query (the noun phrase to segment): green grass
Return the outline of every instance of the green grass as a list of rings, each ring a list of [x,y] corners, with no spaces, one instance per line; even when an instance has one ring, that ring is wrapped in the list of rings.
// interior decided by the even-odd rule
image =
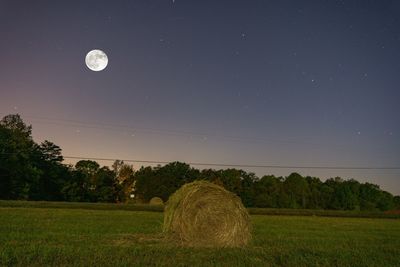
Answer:
[[[164,241],[161,235],[163,214],[159,212],[81,209],[45,208],[0,207],[0,265],[9,266],[150,266],[158,265],[175,266],[346,266],[400,266],[400,220],[390,219],[344,218],[308,216],[295,216],[253,215],[254,239],[251,245],[242,249],[200,249],[177,247]]]
[[[116,210],[139,211],[148,211],[163,212],[163,205],[133,204],[126,204],[104,203],[76,202],[61,202],[39,201],[32,201],[10,200],[0,200],[0,207],[11,207],[34,208],[51,208],[74,209],[78,209],[101,210]]]
[[[28,201],[0,200],[0,207],[11,207],[34,208],[51,208],[74,209],[105,210],[115,210],[138,211],[147,211],[162,212],[164,208],[162,205],[132,204],[97,203],[77,202],[60,202],[38,201]],[[389,214],[379,211],[351,211],[329,210],[296,209],[284,209],[262,208],[248,208],[249,213],[255,215],[276,215],[299,216],[312,216],[335,217],[346,217],[369,218],[400,218],[400,214]]]

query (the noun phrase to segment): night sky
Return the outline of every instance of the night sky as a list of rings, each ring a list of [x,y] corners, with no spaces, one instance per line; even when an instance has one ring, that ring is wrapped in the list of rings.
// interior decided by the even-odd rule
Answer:
[[[27,123],[32,124],[34,140],[38,142],[47,139],[62,147],[64,156],[217,163],[303,166],[400,167],[400,1],[321,1],[232,1],[151,0],[133,1],[0,1],[0,116],[19,112]],[[400,194],[400,170],[358,170],[245,168],[258,174],[288,175],[293,172],[325,178],[338,176],[376,183],[392,193]],[[109,63],[105,70],[95,73],[85,66],[85,56],[91,49],[101,49],[108,55]],[[108,165],[112,162],[99,162]]]

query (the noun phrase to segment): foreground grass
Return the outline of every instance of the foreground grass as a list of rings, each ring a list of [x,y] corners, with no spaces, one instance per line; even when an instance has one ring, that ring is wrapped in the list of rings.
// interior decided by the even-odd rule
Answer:
[[[251,245],[242,249],[200,249],[177,247],[164,241],[160,233],[163,215],[157,212],[108,210],[59,209],[49,208],[24,208],[2,207],[0,211],[0,264],[6,266],[41,266],[45,265],[58,266],[150,266],[158,265],[173,266],[400,266],[400,221],[391,219],[345,218],[253,215],[254,239]]]

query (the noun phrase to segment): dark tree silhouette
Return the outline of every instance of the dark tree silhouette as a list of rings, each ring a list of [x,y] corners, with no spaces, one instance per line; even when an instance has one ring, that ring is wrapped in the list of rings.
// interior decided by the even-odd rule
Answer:
[[[133,192],[136,201],[147,202],[154,197],[160,197],[166,202],[170,195],[184,184],[199,179],[209,180],[224,187],[238,195],[247,207],[284,208],[323,209],[354,210],[381,210],[400,209],[400,198],[380,189],[378,185],[367,183],[360,183],[353,179],[345,180],[339,177],[329,179],[323,182],[318,178],[309,176],[304,177],[297,173],[293,173],[286,177],[264,176],[260,179],[254,174],[238,169],[215,170],[209,169],[200,171],[183,162],[173,162],[164,166],[150,167],[143,167],[135,172],[132,166],[126,164],[122,161],[115,161],[111,169],[107,167],[101,167],[97,162],[90,160],[80,160],[74,167],[63,164],[62,150],[59,146],[47,140],[37,145],[32,138],[32,127],[25,124],[18,114],[5,116],[0,122],[0,199],[53,200],[105,202],[123,202],[128,200]]]

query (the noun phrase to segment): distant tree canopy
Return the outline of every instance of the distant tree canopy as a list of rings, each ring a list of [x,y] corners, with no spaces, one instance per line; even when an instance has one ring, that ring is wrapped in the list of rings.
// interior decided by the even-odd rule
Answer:
[[[266,175],[259,178],[255,174],[238,169],[215,170],[211,169],[199,170],[180,162],[173,162],[164,166],[148,167],[143,167],[135,172],[132,166],[118,160],[111,167],[101,167],[97,162],[89,160],[82,160],[78,162],[74,166],[63,164],[62,149],[48,140],[38,144],[34,142],[31,134],[32,128],[24,123],[19,115],[7,115],[0,122],[0,199],[7,199],[102,202],[124,202],[130,199],[130,194],[134,195],[136,201],[147,202],[154,197],[160,197],[164,202],[168,200],[169,196],[185,183],[200,179],[208,180],[222,186],[238,195],[246,207],[285,208],[353,210],[381,210],[400,209],[400,198],[380,189],[378,185],[367,183],[360,183],[354,179],[346,180],[339,177],[329,179],[323,182],[318,178],[308,176],[304,177],[297,173],[293,173],[286,177],[277,177],[273,175]]]

